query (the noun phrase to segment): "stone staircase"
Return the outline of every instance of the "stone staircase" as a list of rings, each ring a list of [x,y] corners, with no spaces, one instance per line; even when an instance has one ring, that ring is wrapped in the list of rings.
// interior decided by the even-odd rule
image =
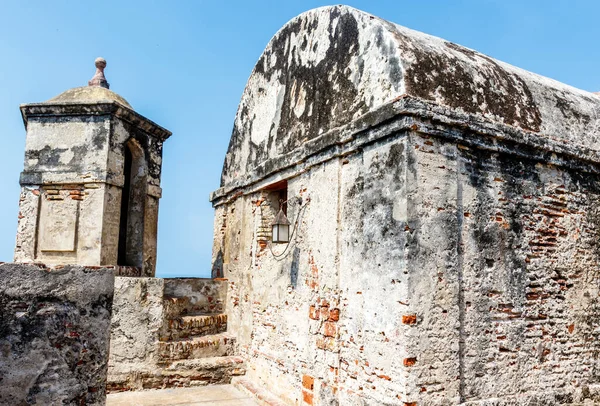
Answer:
[[[164,318],[163,326],[159,334],[158,351],[158,363],[161,368],[144,387],[150,386],[155,388],[157,383],[163,388],[215,384],[225,384],[230,383],[233,376],[245,375],[245,366],[242,358],[234,355],[235,347],[235,338],[227,333],[227,315],[222,312],[221,304],[193,304],[188,296],[165,296],[163,300]]]
[[[119,338],[126,340],[115,347],[122,359],[136,348],[135,343],[126,332],[134,329],[145,328],[146,334],[138,337],[154,339],[153,347],[143,356],[138,357],[126,364],[119,364],[115,361],[108,379],[107,389],[109,393],[129,390],[158,389],[231,383],[233,377],[245,375],[244,359],[235,355],[236,338],[227,332],[227,317],[225,313],[226,281],[214,281],[198,278],[178,278],[159,280],[126,278],[117,281],[130,289],[123,289],[122,297],[129,300],[121,300],[116,304],[122,313],[128,306],[130,311],[126,312],[128,325],[119,327]],[[150,286],[150,282],[163,286],[154,290]],[[137,296],[126,296],[128,292],[142,292]],[[154,319],[147,316],[151,314],[161,315]],[[126,321],[121,317],[117,321],[122,324]],[[136,317],[141,321],[136,324]],[[157,320],[156,323],[147,320]],[[156,303],[152,306],[147,304]]]

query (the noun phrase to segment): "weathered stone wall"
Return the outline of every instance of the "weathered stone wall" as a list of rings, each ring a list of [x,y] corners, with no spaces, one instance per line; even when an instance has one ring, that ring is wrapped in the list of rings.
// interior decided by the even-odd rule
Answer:
[[[19,221],[15,254],[15,262],[41,262],[50,264],[113,265],[117,262],[102,262],[102,235],[105,204],[106,185],[97,183],[89,184],[71,184],[40,186],[31,185],[22,187],[21,191]]]
[[[7,405],[104,405],[114,277],[112,269],[71,266],[49,269],[42,266],[18,264],[0,264],[0,404]]]
[[[406,386],[404,335],[404,327],[400,322],[406,308],[398,302],[406,301],[405,230],[394,222],[392,215],[406,221],[406,206],[401,197],[406,193],[405,140],[399,140],[390,145],[373,148],[350,158],[334,159],[288,180],[288,217],[297,228],[291,245],[271,244],[261,248],[256,239],[263,217],[262,192],[241,197],[228,204],[217,207],[216,220],[215,253],[223,252],[223,272],[229,283],[228,318],[230,330],[236,333],[241,351],[249,360],[248,379],[260,384],[291,404],[332,404],[357,404],[363,400],[379,404],[397,404]]]
[[[281,257],[285,247],[273,243],[262,249],[256,239],[261,222],[261,193],[251,194],[217,207],[215,253],[223,252],[223,273],[229,280],[228,316],[230,331],[237,333],[240,351],[249,359],[248,377],[292,404],[418,404],[527,404],[532,401],[566,405],[597,392],[599,359],[597,304],[598,291],[597,204],[600,193],[598,175],[493,152],[413,132],[394,135],[344,158],[333,160],[288,180],[289,219],[300,219],[294,240]]]
[[[190,278],[166,278],[164,281],[164,291],[165,297],[185,297],[187,302],[186,312],[191,313],[197,312],[204,313],[220,313],[225,312],[225,308],[227,293],[227,281],[220,279]]]
[[[590,394],[590,387],[600,383],[598,297],[600,255],[598,249],[600,179],[597,172],[587,173],[530,159],[487,151],[430,137],[413,135],[411,176],[415,185],[409,208],[410,247],[414,247],[408,262],[408,288],[411,293],[408,309],[416,315],[417,321],[406,344],[409,355],[414,361],[412,372],[414,379],[407,389],[413,399],[432,404],[463,401],[490,405],[488,398],[502,398],[505,405],[525,401],[546,404],[569,404]]]

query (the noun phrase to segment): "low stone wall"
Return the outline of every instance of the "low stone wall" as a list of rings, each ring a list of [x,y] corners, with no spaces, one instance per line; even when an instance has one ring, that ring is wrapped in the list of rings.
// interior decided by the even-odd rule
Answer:
[[[41,265],[5,263],[0,266],[0,404],[5,405],[83,405],[104,405],[114,279],[114,271],[110,269],[75,266],[49,269]]]

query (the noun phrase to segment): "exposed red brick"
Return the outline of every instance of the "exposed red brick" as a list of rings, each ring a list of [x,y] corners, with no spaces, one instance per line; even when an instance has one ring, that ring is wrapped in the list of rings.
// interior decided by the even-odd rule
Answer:
[[[307,389],[312,391],[314,388],[314,378],[311,376],[307,375],[303,375],[302,380],[302,384],[303,388]]]
[[[412,325],[416,324],[417,320],[417,318],[416,314],[410,314],[406,315],[403,315],[402,318],[402,322],[403,324]]]
[[[337,321],[339,320],[340,310],[336,308],[335,309],[331,309],[329,312],[329,320],[332,321]]]
[[[384,379],[388,381],[391,381],[391,377],[390,377],[386,375],[380,374],[382,375],[377,375],[379,378]]]
[[[314,320],[318,320],[319,318],[319,309],[314,306],[310,306],[309,311],[309,318]]]
[[[404,402],[404,406],[417,406],[417,403],[415,402]]]
[[[570,324],[568,327],[568,329],[569,333],[573,333],[575,327],[574,324]]]
[[[303,391],[303,399],[304,403],[311,405],[313,404],[313,395],[312,393],[307,391]]]
[[[415,357],[411,357],[409,358],[405,358],[403,361],[404,366],[406,367],[410,367],[415,365],[417,360]]]
[[[328,337],[335,337],[337,334],[337,327],[335,323],[331,322],[325,322],[324,325],[324,335]]]

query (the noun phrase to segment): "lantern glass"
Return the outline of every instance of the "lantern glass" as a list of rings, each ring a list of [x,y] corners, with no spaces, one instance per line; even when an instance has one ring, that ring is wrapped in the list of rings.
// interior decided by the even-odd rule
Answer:
[[[289,242],[289,225],[280,225],[279,228],[279,240],[282,242]]]
[[[289,225],[283,224],[274,224],[272,227],[272,241],[275,243],[285,243],[289,242]]]

